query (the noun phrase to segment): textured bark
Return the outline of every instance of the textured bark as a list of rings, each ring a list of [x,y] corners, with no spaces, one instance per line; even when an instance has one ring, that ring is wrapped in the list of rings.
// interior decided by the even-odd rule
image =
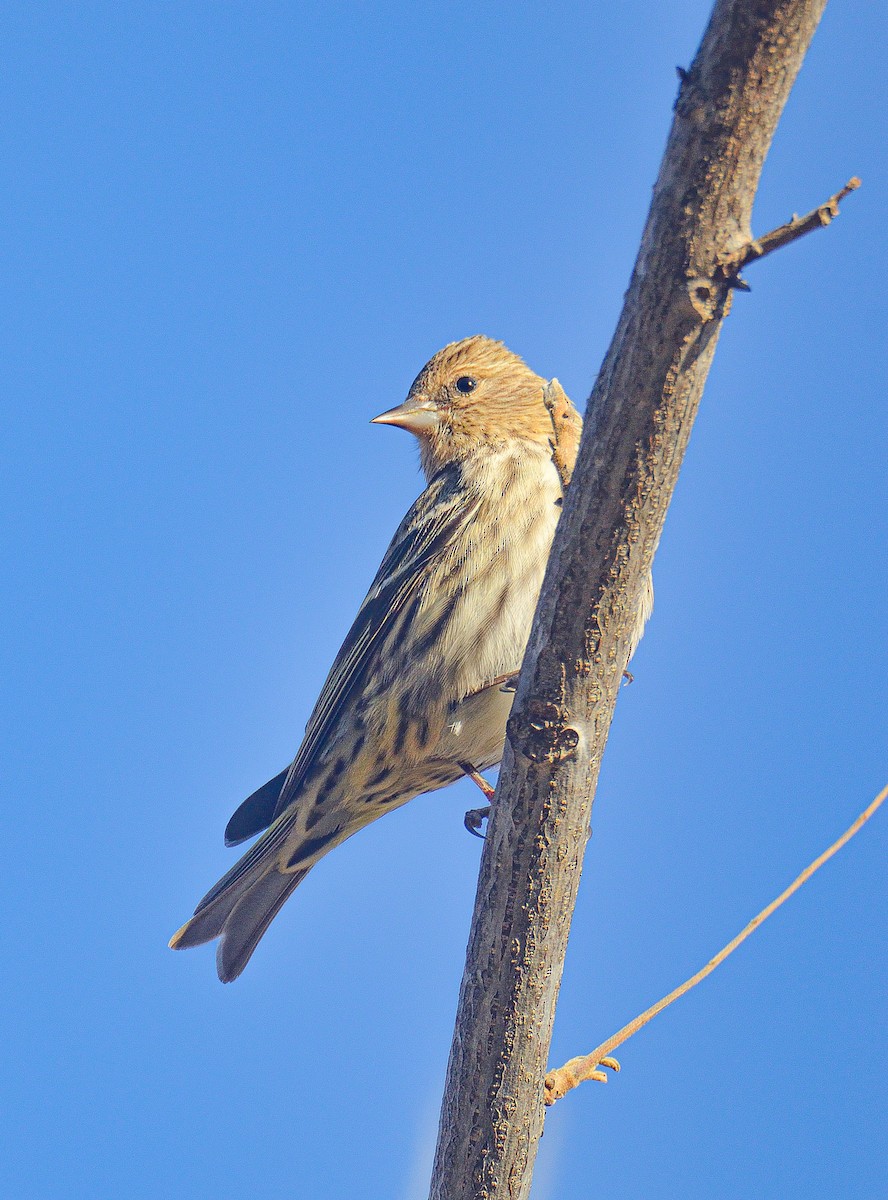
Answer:
[[[637,604],[654,555],[720,330],[732,295],[729,265],[751,239],[751,210],[763,162],[791,87],[826,3],[822,0],[718,0],[694,63],[682,79],[674,119],[639,252],[617,329],[590,398],[579,456],[552,552],[509,726],[508,741],[483,858],[443,1102],[431,1200],[467,1200],[491,1196],[527,1200],[544,1113],[544,1080],[556,1000],[601,759],[612,718]]]

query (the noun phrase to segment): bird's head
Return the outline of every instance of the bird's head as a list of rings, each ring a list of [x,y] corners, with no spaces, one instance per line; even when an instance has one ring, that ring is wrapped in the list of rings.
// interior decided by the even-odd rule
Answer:
[[[501,447],[520,439],[548,447],[553,433],[552,421],[543,399],[546,381],[529,369],[520,357],[507,349],[501,342],[479,335],[446,345],[426,364],[412,385],[404,403],[374,418],[374,423],[394,425],[412,432],[419,439],[423,469],[429,478],[446,463],[462,460],[480,449]]]

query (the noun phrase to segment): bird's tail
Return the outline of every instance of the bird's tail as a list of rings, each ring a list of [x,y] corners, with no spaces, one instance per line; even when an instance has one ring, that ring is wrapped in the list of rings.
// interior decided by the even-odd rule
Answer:
[[[266,874],[222,894],[204,908],[199,907],[195,914],[171,939],[170,948],[186,949],[220,937],[216,958],[218,976],[222,982],[230,982],[241,974],[261,938],[286,900],[308,873],[308,869],[284,874],[273,867]]]
[[[200,901],[191,919],[176,932],[169,944],[172,949],[186,949],[220,938],[217,954],[217,971],[222,982],[228,982],[240,975],[264,933],[286,900],[319,859],[349,834],[344,825],[324,823],[310,837],[295,812],[282,815],[231,870]]]

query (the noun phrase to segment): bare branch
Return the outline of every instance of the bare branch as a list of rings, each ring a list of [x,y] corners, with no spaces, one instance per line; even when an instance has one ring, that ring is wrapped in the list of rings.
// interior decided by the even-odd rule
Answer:
[[[854,175],[842,189],[812,211],[801,217],[794,215],[791,221],[780,226],[759,238],[752,240],[718,266],[718,273],[725,281],[731,281],[737,286],[739,273],[747,265],[787,245],[816,229],[828,226],[839,213],[840,202],[861,186],[861,180]]]
[[[825,0],[718,0],[699,50],[681,84],[673,124],[623,311],[589,402],[579,455],[554,544],[510,719],[507,745],[485,845],[445,1089],[431,1193],[432,1200],[453,1200],[497,1196],[526,1200],[544,1114],[543,1085],[555,1007],[598,773],[640,602],[732,290],[719,267],[752,241],[751,210],[763,162],[790,90],[825,5]]]
[[[888,784],[871,803],[832,845],[812,862],[782,893],[763,910],[703,968],[608,1039],[589,1054],[571,1059],[561,1067],[549,1072],[545,1080],[546,1095],[545,1103],[550,1106],[580,1083],[587,1081],[605,1082],[608,1076],[599,1069],[602,1065],[619,1071],[619,1063],[611,1057],[611,1053],[671,1004],[691,990],[717,968],[726,958],[834,855],[851,840],[888,797]]]

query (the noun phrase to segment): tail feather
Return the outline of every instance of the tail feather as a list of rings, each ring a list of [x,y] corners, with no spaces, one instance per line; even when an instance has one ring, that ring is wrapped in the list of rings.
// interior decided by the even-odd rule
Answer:
[[[278,802],[290,768],[286,769],[269,781],[243,801],[229,820],[224,836],[226,846],[235,846],[266,829],[274,819]]]
[[[187,949],[221,937],[217,953],[217,971],[222,982],[230,982],[242,972],[261,938],[285,901],[319,859],[355,830],[336,822],[334,813],[309,835],[298,811],[288,811],[278,818],[258,841],[210,890],[199,903],[191,919],[174,935],[169,944],[172,949]]]
[[[269,864],[259,861],[244,873],[241,860],[224,876],[214,886],[199,902],[192,917],[175,933],[169,943],[171,949],[187,949],[209,942],[220,936],[230,915],[249,889],[269,871]]]
[[[170,948],[176,950],[192,948],[213,940],[221,935],[226,921],[240,898],[240,894],[221,897],[213,904],[201,909],[174,934],[169,943]]]
[[[292,892],[308,873],[308,869],[284,874],[275,869],[252,885],[238,901],[225,921],[216,957],[217,973],[223,983],[230,982],[240,975],[270,924]]]
[[[228,983],[241,973],[267,928],[287,898],[308,873],[308,869],[283,874],[273,867],[262,876],[243,882],[196,911],[193,917],[174,935],[169,944],[175,950],[191,948],[221,938],[217,953],[217,967],[220,980]]]

